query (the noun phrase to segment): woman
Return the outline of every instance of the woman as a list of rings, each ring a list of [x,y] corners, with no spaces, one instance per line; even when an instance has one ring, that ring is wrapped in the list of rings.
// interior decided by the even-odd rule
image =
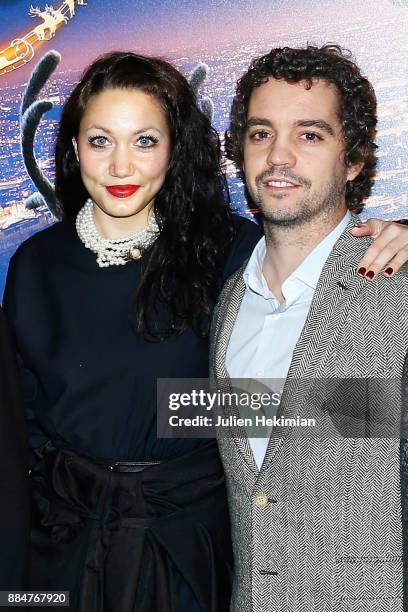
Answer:
[[[223,280],[243,262],[261,234],[254,224],[231,215],[219,162],[219,140],[197,105],[188,83],[175,68],[163,61],[125,53],[111,53],[91,65],[64,105],[56,147],[56,191],[64,213],[63,221],[25,241],[11,261],[5,295],[5,305],[21,357],[26,411],[33,459],[31,477],[34,506],[30,589],[69,590],[72,611],[227,611],[230,589],[231,555],[224,481],[215,441],[156,438],[156,378],[207,378],[207,336],[211,312]]]
[[[70,592],[70,609],[78,611],[197,612],[223,612],[229,608],[231,557],[224,479],[214,441],[156,438],[156,379],[161,378],[207,378],[207,337],[211,312],[224,279],[243,263],[260,237],[258,226],[230,214],[224,178],[219,166],[219,141],[206,117],[200,112],[186,80],[167,62],[126,53],[111,53],[92,63],[66,102],[61,119],[56,150],[56,191],[64,213],[63,221],[27,240],[11,260],[5,296],[5,305],[19,351],[32,458],[33,527],[30,589]]]

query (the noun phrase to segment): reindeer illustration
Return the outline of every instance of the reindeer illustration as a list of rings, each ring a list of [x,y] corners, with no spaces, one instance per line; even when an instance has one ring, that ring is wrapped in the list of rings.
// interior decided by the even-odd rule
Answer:
[[[55,36],[56,30],[56,21],[53,16],[48,13],[47,10],[41,11],[39,7],[33,7],[31,4],[29,12],[29,16],[36,16],[42,19],[43,23],[35,27],[33,30],[39,40],[48,40]]]
[[[61,8],[55,10],[52,6],[46,5],[45,10],[47,13],[49,15],[54,19],[56,28],[59,24],[66,23],[70,20],[69,19],[62,11]]]
[[[68,8],[69,12],[69,17],[72,18],[75,14],[75,0],[65,0],[63,7],[64,5]]]

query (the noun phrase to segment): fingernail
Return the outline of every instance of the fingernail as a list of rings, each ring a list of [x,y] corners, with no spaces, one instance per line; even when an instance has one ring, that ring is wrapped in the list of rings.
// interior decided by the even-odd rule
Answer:
[[[392,275],[394,271],[392,267],[388,267],[384,272],[385,275],[390,276]]]
[[[374,272],[370,270],[370,271],[367,272],[365,276],[370,280],[372,280],[374,278],[375,274]]]
[[[366,272],[366,268],[364,267],[360,267],[358,270],[358,274],[362,276],[365,276]]]

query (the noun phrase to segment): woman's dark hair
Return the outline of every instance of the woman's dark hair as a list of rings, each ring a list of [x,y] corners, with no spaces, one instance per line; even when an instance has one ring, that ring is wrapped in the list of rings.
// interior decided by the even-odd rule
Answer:
[[[323,79],[337,88],[339,104],[339,119],[343,130],[345,145],[345,162],[348,167],[363,161],[363,168],[355,179],[346,183],[346,202],[349,209],[359,213],[363,207],[363,200],[369,196],[373,183],[376,165],[376,146],[374,142],[377,121],[375,93],[371,84],[361,73],[359,69],[351,59],[351,54],[336,45],[327,45],[320,47],[309,45],[304,48],[275,48],[265,55],[253,61],[249,69],[238,82],[236,93],[232,106],[229,129],[226,134],[226,152],[228,157],[233,160],[242,174],[244,136],[247,126],[247,116],[250,99],[253,90],[267,81],[270,77],[292,83],[305,82],[307,88],[311,88],[315,79]]]
[[[90,98],[107,89],[136,89],[154,97],[160,104],[166,116],[171,136],[171,154],[165,181],[154,202],[154,210],[161,232],[143,259],[143,275],[135,294],[137,331],[153,339],[161,339],[173,332],[180,333],[192,325],[202,336],[208,333],[211,314],[220,287],[222,266],[229,246],[234,236],[234,228],[225,178],[220,167],[220,145],[218,136],[211,126],[211,122],[198,108],[193,90],[178,70],[162,59],[140,56],[130,52],[114,52],[101,56],[86,71],[64,105],[56,146],[56,193],[65,217],[76,215],[89,196],[81,179],[80,170],[72,142],[78,135],[80,123]],[[172,315],[165,329],[158,329],[155,313],[159,302],[166,304]]]

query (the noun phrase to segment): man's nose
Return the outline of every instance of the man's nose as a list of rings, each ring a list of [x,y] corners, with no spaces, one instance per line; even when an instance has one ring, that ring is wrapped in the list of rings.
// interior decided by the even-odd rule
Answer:
[[[285,138],[281,137],[277,137],[271,142],[268,153],[267,158],[267,162],[268,166],[286,166],[291,167],[295,165],[296,161],[296,157],[293,146],[291,142]]]

